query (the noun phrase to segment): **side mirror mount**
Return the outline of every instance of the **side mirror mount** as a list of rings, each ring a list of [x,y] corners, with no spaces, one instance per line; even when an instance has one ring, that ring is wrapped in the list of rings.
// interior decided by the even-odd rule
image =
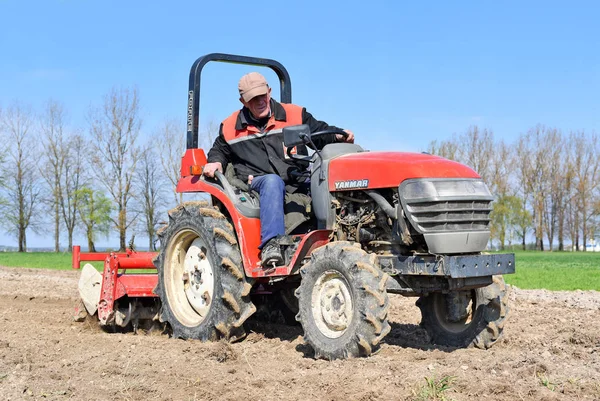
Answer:
[[[284,145],[288,148],[303,144],[311,143],[311,134],[309,125],[305,124],[286,127],[283,128],[283,137]]]

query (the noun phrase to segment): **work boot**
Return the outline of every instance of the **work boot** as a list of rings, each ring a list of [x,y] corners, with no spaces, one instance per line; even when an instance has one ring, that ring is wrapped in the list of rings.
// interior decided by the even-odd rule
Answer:
[[[283,259],[281,251],[280,245],[277,238],[271,238],[264,246],[261,251],[261,259],[263,267],[267,268],[273,268],[283,264]]]

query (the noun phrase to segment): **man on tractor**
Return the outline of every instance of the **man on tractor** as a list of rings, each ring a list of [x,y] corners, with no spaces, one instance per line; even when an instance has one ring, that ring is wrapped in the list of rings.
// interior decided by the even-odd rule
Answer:
[[[281,251],[280,240],[285,236],[284,215],[284,200],[286,191],[293,192],[308,188],[293,172],[307,167],[288,157],[288,152],[283,143],[282,128],[305,123],[310,127],[311,133],[336,128],[314,118],[305,108],[292,104],[279,103],[271,98],[271,89],[263,76],[256,72],[251,72],[240,79],[238,87],[242,109],[235,112],[222,122],[219,134],[208,154],[208,163],[204,166],[203,174],[213,178],[216,170],[224,171],[230,162],[233,166],[236,177],[248,185],[251,190],[258,193],[260,202],[261,242],[259,246],[261,253],[261,260],[264,267],[281,265],[284,261]],[[347,135],[337,134],[325,135],[313,138],[313,142],[319,150],[329,143],[340,142],[354,143],[354,134],[348,130],[344,130]],[[290,153],[305,152],[307,149],[293,149]]]

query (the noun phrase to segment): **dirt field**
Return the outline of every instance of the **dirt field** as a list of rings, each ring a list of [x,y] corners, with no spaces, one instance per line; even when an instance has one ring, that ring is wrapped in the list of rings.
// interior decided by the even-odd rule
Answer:
[[[253,324],[253,332],[243,341],[235,344],[174,340],[159,333],[144,335],[105,333],[92,323],[76,323],[71,320],[76,299],[78,273],[74,271],[51,271],[0,267],[0,398],[9,400],[34,399],[57,400],[71,399],[94,400],[128,399],[137,400],[406,400],[425,399],[426,379],[435,380],[451,377],[451,387],[438,400],[600,400],[600,292],[551,293],[546,291],[524,291],[513,288],[511,294],[511,314],[501,341],[490,350],[440,348],[429,344],[427,335],[418,325],[420,314],[412,299],[393,295],[390,316],[392,331],[378,353],[370,358],[328,362],[307,357],[300,327]]]

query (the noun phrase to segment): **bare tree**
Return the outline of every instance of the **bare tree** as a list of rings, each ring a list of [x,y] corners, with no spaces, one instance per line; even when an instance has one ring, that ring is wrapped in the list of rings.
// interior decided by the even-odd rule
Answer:
[[[428,153],[436,155],[468,165],[476,171],[489,186],[492,182],[492,168],[491,155],[493,154],[494,142],[493,131],[486,129],[481,130],[478,126],[473,126],[468,128],[466,132],[457,138],[447,141],[442,141],[439,145],[435,140],[430,143],[428,147]]]
[[[517,192],[513,185],[514,181],[514,175],[516,170],[517,160],[514,153],[513,147],[508,145],[502,140],[501,140],[493,144],[493,149],[490,155],[490,167],[489,165],[490,181],[489,185],[491,191],[496,197],[507,196],[514,196]]]
[[[459,161],[459,153],[458,144],[454,141],[443,141],[438,144],[437,140],[433,140],[429,145],[426,151],[431,154],[440,156],[450,160]]]
[[[574,145],[574,156],[575,187],[575,191],[577,195],[577,209],[581,223],[581,227],[584,249],[589,235],[588,225],[594,214],[593,201],[594,192],[598,188],[600,176],[600,154],[597,134],[594,133],[588,136],[582,131],[570,134],[570,139]]]
[[[184,124],[176,120],[173,119],[165,121],[153,136],[151,143],[160,143],[161,146],[158,154],[163,173],[170,184],[175,204],[182,203],[182,194],[177,194],[176,187],[180,177],[181,159],[185,151],[186,145],[186,132]]]
[[[203,125],[203,129],[200,130],[198,144],[199,142],[199,147],[203,148],[207,154],[209,149],[211,148],[215,140],[219,134],[220,127],[220,123],[217,122],[213,119],[209,119],[206,124]]]
[[[517,149],[518,159],[518,165],[520,185],[524,194],[523,199],[529,199],[531,204],[533,223],[533,230],[536,241],[536,249],[541,250],[545,249],[543,240],[545,231],[544,218],[547,203],[547,199],[549,191],[550,174],[549,165],[547,158],[552,151],[552,143],[548,143],[549,130],[541,124],[528,131],[525,135],[521,135]]]
[[[561,151],[562,181],[554,184],[561,186],[558,190],[561,194],[557,197],[560,203],[557,214],[558,222],[558,231],[557,235],[559,251],[564,251],[565,226],[568,227],[569,215],[569,208],[573,200],[573,193],[574,171],[572,155],[572,150],[571,141],[562,139],[565,141]]]
[[[547,168],[548,188],[549,190],[545,200],[546,204],[544,211],[544,224],[546,231],[546,235],[550,251],[553,251],[553,244],[558,220],[563,207],[563,203],[565,182],[564,159],[563,157],[564,141],[561,133],[555,129],[548,129],[545,134],[545,143],[550,144],[547,148],[546,160]]]
[[[491,156],[494,150],[494,140],[493,131],[486,129],[481,130],[478,126],[473,126],[468,129],[466,133],[460,136],[458,145],[459,153],[459,161],[473,168],[482,178],[488,185],[492,184],[492,176]]]
[[[45,112],[41,119],[40,124],[41,130],[43,137],[43,159],[40,172],[50,190],[50,197],[46,200],[50,206],[54,228],[54,252],[60,252],[60,246],[61,207],[63,194],[62,187],[62,181],[63,171],[67,150],[65,145],[64,130],[65,111],[63,106],[55,100],[49,100],[46,105]]]
[[[512,149],[502,140],[493,145],[493,150],[490,155],[489,174],[489,188],[493,195],[495,201],[493,207],[492,225],[494,229],[494,235],[500,242],[501,249],[504,249],[504,239],[507,238],[511,246],[516,228],[522,220],[518,218],[522,212],[522,200],[517,196],[517,191],[511,188],[511,179],[513,178],[515,167],[515,158]],[[509,229],[509,233],[505,232]]]
[[[148,145],[143,151],[140,158],[136,176],[137,194],[139,204],[141,208],[141,213],[144,217],[143,231],[147,235],[149,242],[149,251],[156,251],[155,242],[156,232],[161,208],[164,204],[162,195],[164,183],[164,176],[161,175],[157,165],[157,159],[156,152]]]
[[[71,250],[73,245],[73,234],[77,224],[77,219],[79,204],[79,197],[76,195],[85,183],[84,168],[87,153],[86,150],[87,141],[80,135],[76,134],[69,138],[67,145],[68,151],[64,162],[62,179],[61,215],[67,229],[68,245],[68,249]]]
[[[568,227],[569,238],[571,239],[573,249],[577,251],[581,250],[580,249],[579,236],[580,225],[579,206],[579,199],[576,195],[575,191],[573,191],[573,195],[569,200],[566,206],[566,219]]]
[[[37,229],[38,220],[36,221],[41,191],[40,181],[38,175],[37,156],[37,143],[34,138],[32,130],[34,123],[33,114],[30,107],[21,105],[16,102],[4,110],[0,118],[0,130],[4,133],[7,146],[7,159],[3,167],[5,180],[2,186],[5,194],[5,203],[0,211],[1,222],[10,232],[16,235],[18,242],[18,252],[27,252],[27,239],[26,235],[28,228]]]
[[[162,170],[170,185],[175,205],[183,201],[183,194],[176,191],[176,187],[181,176],[181,159],[186,150],[186,130],[183,122],[173,119],[169,119],[164,121],[160,127],[155,132],[152,138],[152,142],[161,144],[160,151],[156,152],[158,156]],[[198,140],[199,146],[207,154],[219,132],[220,125],[211,119],[204,126],[200,131]]]
[[[141,125],[141,118],[139,114],[139,105],[138,90],[134,89],[113,89],[104,99],[103,107],[99,109],[91,109],[89,115],[92,135],[94,142],[94,154],[92,159],[98,178],[112,197],[116,207],[116,216],[111,219],[119,234],[120,251],[124,251],[126,247],[126,238],[127,230],[135,220],[136,216],[128,216],[128,205],[133,196],[133,179],[139,156],[139,150],[136,144]]]
[[[517,150],[517,178],[522,201],[522,207],[525,211],[530,202],[533,189],[532,177],[531,172],[532,168],[531,163],[531,149],[529,149],[529,140],[527,136],[521,135],[518,141]],[[527,233],[531,227],[531,221],[528,219],[522,219],[518,225],[520,235],[522,240],[522,249],[526,250],[526,239]]]

